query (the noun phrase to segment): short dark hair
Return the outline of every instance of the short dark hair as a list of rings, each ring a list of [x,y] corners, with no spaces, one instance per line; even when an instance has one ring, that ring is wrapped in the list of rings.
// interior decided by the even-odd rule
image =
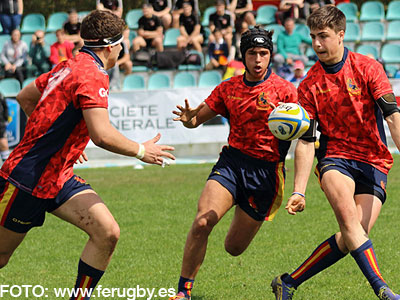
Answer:
[[[346,18],[342,11],[336,7],[329,5],[321,7],[316,10],[308,17],[307,21],[307,25],[311,30],[316,29],[323,29],[327,27],[333,29],[336,33],[342,30],[345,31],[346,29]]]
[[[81,37],[85,40],[97,40],[105,38],[110,38],[122,33],[125,29],[126,25],[125,21],[113,13],[109,11],[99,10],[94,10],[84,18],[81,25],[80,32]]]

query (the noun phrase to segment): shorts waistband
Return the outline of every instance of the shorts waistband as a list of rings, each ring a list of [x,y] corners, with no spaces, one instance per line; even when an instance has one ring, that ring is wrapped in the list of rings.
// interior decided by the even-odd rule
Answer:
[[[255,158],[246,154],[242,152],[238,149],[229,145],[223,147],[223,151],[226,151],[239,158],[254,166],[260,166],[271,167],[275,166],[280,162],[272,162]]]

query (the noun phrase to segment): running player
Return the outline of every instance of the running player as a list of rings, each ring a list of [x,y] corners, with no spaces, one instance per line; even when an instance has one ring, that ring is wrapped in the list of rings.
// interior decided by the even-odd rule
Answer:
[[[76,57],[61,63],[48,73],[42,75],[23,89],[18,95],[17,99],[25,113],[29,116],[24,137],[3,165],[0,172],[0,267],[4,267],[15,250],[31,228],[43,224],[46,211],[78,227],[90,236],[79,261],[78,274],[75,288],[93,289],[106,269],[119,237],[119,226],[101,199],[84,180],[73,174],[73,165],[80,157],[90,138],[96,145],[113,152],[138,158],[145,162],[161,165],[163,161],[163,156],[174,159],[173,155],[164,150],[173,150],[172,147],[154,144],[160,139],[159,135],[143,144],[139,144],[126,138],[111,125],[108,118],[108,76],[105,70],[114,66],[121,48],[122,34],[126,26],[124,21],[111,12],[98,10],[89,14],[82,22],[81,33],[85,45]],[[81,294],[70,299],[83,299]]]
[[[237,256],[244,252],[265,220],[272,221],[282,201],[285,173],[283,164],[291,142],[277,140],[269,130],[267,122],[269,115],[278,102],[297,102],[297,92],[293,85],[271,72],[270,65],[273,46],[272,39],[273,32],[269,32],[257,26],[245,32],[241,37],[240,49],[246,68],[245,74],[237,76],[223,82],[215,88],[209,97],[195,109],[190,108],[187,99],[184,107],[177,105],[179,111],[173,111],[178,116],[173,120],[182,122],[185,127],[194,128],[219,114],[230,120],[229,146],[223,147],[219,160],[213,168],[198,202],[198,211],[186,241],[181,272],[178,287],[178,294],[170,299],[190,300],[194,280],[205,256],[208,238],[213,228],[229,209],[236,205],[235,214],[225,240],[225,249],[230,255]]]
[[[299,101],[308,112],[312,121],[311,130],[300,139],[295,149],[295,173],[294,194],[288,199],[288,212],[293,214],[297,205],[304,202],[304,197],[300,195],[305,193],[306,187],[314,156],[315,126],[316,121],[321,134],[316,171],[322,188],[335,214],[340,230],[319,245],[307,260],[292,273],[279,276],[273,280],[272,287],[277,299],[282,300],[292,299],[294,291],[301,283],[338,261],[350,252],[379,299],[400,300],[400,296],[393,293],[384,280],[379,269],[372,243],[368,236],[377,219],[386,196],[387,175],[394,161],[386,145],[386,138],[383,125],[383,118],[387,121],[395,145],[400,149],[400,115],[391,86],[380,63],[368,57],[350,51],[342,45],[346,27],[346,18],[340,10],[333,6],[324,6],[311,14],[307,21],[311,34],[313,48],[319,58],[299,87]]]

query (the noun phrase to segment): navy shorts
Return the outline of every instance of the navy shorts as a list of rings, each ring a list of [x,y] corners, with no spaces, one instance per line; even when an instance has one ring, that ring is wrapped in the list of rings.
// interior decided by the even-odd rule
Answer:
[[[386,193],[387,175],[369,164],[359,161],[340,158],[334,158],[328,157],[320,160],[317,165],[315,172],[321,182],[323,174],[329,170],[336,170],[349,177],[355,182],[355,195],[360,194],[370,194],[379,198],[383,204],[386,199]]]
[[[278,210],[282,202],[284,189],[285,172],[284,167],[284,162],[270,162],[257,159],[242,153],[239,150],[229,146],[223,148],[218,161],[213,168],[207,180],[216,180],[231,193],[237,205],[246,212],[249,216],[258,221],[266,220],[271,222]]]
[[[43,199],[35,197],[28,193],[19,189],[3,178],[0,177],[0,225],[15,232],[22,233],[26,233],[33,227],[43,226],[42,225],[45,219],[45,212],[50,212],[56,209],[77,193],[84,190],[91,189],[91,186],[78,176],[74,175],[68,180],[55,198],[51,199]]]

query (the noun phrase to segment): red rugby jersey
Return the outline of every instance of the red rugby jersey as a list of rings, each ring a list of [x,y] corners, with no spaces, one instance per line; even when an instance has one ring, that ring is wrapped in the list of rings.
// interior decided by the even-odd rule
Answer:
[[[376,102],[383,95],[393,93],[390,83],[380,63],[363,55],[351,52],[346,49],[344,65],[338,72],[333,74],[327,73],[319,61],[310,69],[306,77],[301,83],[298,89],[300,103],[307,111],[312,119],[318,120],[318,130],[321,132],[319,158],[326,157],[334,157],[357,160],[371,164],[379,170],[387,174],[393,163],[393,159],[386,145],[386,138],[383,125],[383,116]]]
[[[73,175],[73,165],[82,153],[89,140],[88,131],[82,113],[82,109],[98,107],[108,108],[108,87],[109,81],[108,76],[102,65],[102,63],[95,54],[89,51],[88,53],[80,53],[74,58],[60,63],[52,70],[36,79],[35,84],[42,94],[40,101],[28,120],[24,136],[19,144],[10,155],[0,170],[0,175],[21,189],[39,198],[54,198],[68,179]]]
[[[204,101],[212,110],[228,119],[230,124],[230,131],[228,141],[229,145],[252,157],[273,162],[284,161],[284,160],[291,142],[281,141],[274,137],[270,131],[268,125],[268,117],[273,109],[270,104],[271,103],[277,106],[279,102],[286,102],[297,103],[297,91],[293,84],[285,80],[273,73],[270,73],[268,78],[264,81],[253,86],[255,84],[245,80],[243,75],[236,76],[224,81],[214,89],[210,96]]]

